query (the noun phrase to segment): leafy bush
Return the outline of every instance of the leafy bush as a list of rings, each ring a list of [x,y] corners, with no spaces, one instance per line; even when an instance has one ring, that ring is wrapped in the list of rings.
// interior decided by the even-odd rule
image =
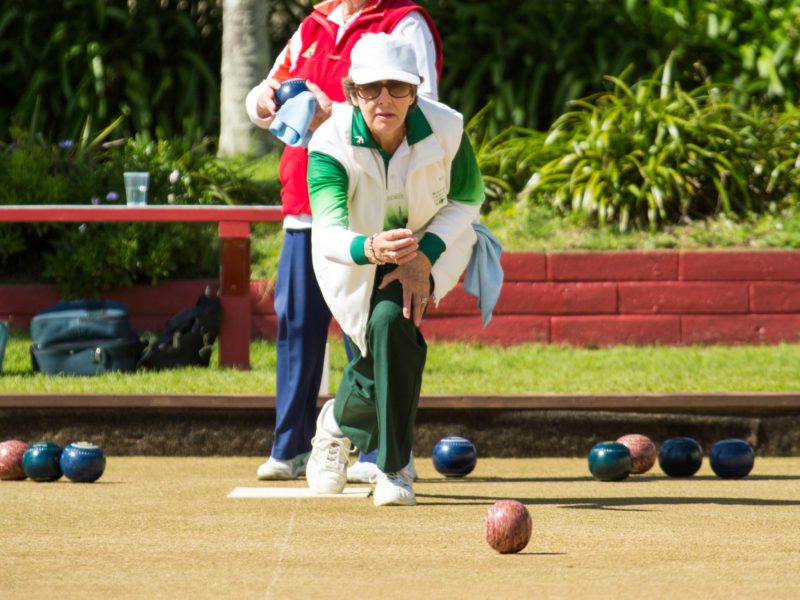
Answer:
[[[647,29],[640,28],[617,0],[566,0],[531,2],[512,0],[496,0],[492,2],[460,2],[457,8],[447,0],[434,0],[423,3],[433,16],[444,42],[444,69],[441,82],[441,99],[470,117],[491,101],[490,111],[485,117],[485,126],[493,135],[509,125],[545,128],[566,109],[570,100],[583,96],[600,87],[603,75],[618,73],[633,63],[639,72],[647,72],[665,59],[659,45]]]
[[[492,99],[485,125],[492,135],[511,125],[545,129],[568,108],[568,102],[599,90],[606,74],[619,74],[630,65],[634,78],[646,77],[673,52],[676,58],[676,78],[686,90],[706,81],[725,82],[735,87],[730,100],[745,107],[751,101],[794,106],[800,97],[800,0],[542,0],[538,2],[463,0],[456,5],[448,0],[425,0],[420,3],[431,13],[443,38],[445,66],[440,88],[442,99],[471,118]],[[0,123],[15,118],[17,126],[43,131],[49,138],[74,140],[87,125],[90,132],[120,115],[127,116],[122,128],[129,134],[145,131],[162,138],[196,127],[209,134],[218,131],[222,3],[218,0],[151,0],[90,2],[26,3],[19,0],[0,0],[0,51],[6,59],[0,66]],[[274,55],[313,6],[312,0],[270,0],[266,26]]]
[[[220,0],[106,0],[102,1],[24,2],[20,0],[0,0],[0,53],[5,58],[0,65],[0,123],[15,122],[16,126],[40,131],[52,139],[77,139],[84,128],[91,131],[121,115],[127,117],[119,130],[128,135],[147,132],[161,138],[182,134],[196,128],[215,135],[219,128],[222,27],[222,4]],[[312,4],[307,0],[270,0],[267,29],[275,49],[281,49]]]
[[[510,125],[546,129],[568,108],[568,102],[591,94],[603,86],[603,76],[618,74],[630,66],[633,79],[647,77],[673,53],[675,57],[675,79],[688,89],[706,81],[725,82],[736,88],[730,100],[745,107],[750,101],[795,105],[800,99],[800,0],[625,0],[545,0],[533,3],[514,0],[460,2],[457,9],[448,0],[432,0],[422,3],[431,13],[444,39],[444,71],[441,83],[441,98],[471,118],[491,100],[491,107],[483,124],[493,136]]]
[[[547,133],[519,130],[486,141],[478,147],[479,162],[495,195],[510,198],[517,191],[523,200],[550,203],[562,210],[583,214],[598,224],[616,222],[622,231],[630,226],[656,228],[660,224],[705,217],[720,212],[743,215],[749,212],[764,212],[795,197],[800,183],[800,111],[780,112],[758,106],[745,110],[730,102],[728,93],[707,84],[686,92],[666,75],[661,79],[643,80],[630,87],[620,78],[609,78],[615,88],[573,103],[574,109],[560,116]],[[521,181],[527,178],[526,187],[520,188]]]
[[[0,146],[0,204],[99,204],[124,202],[123,172],[127,170],[148,170],[151,175],[148,203],[155,204],[261,204],[277,202],[277,183],[254,181],[247,172],[248,164],[215,159],[213,143],[206,139],[196,143],[190,138],[155,141],[144,135],[101,144],[96,140],[87,144],[65,140],[58,144],[47,143],[41,138],[16,131],[14,142]],[[43,273],[57,282],[66,297],[94,295],[108,288],[143,282],[154,282],[168,277],[209,276],[217,273],[216,226],[206,224],[129,224],[13,225],[0,225],[0,265],[6,279],[36,279]]]
[[[0,123],[16,117],[18,126],[39,130],[57,139],[76,139],[85,126],[92,130],[122,114],[128,116],[123,127],[128,133],[160,131],[162,137],[182,132],[187,116],[205,131],[216,131],[219,123],[219,84],[221,57],[221,8],[215,0],[138,0],[134,2],[66,0],[62,2],[29,3],[18,0],[0,0],[0,52],[4,57],[0,72]]]
[[[649,30],[661,41],[661,49],[674,49],[684,74],[682,81],[687,82],[686,74],[694,72],[718,82],[727,82],[733,86],[732,94],[736,102],[745,105],[753,98],[792,105],[800,102],[800,0],[719,0],[712,2],[700,0],[626,0],[627,8],[633,20]]]

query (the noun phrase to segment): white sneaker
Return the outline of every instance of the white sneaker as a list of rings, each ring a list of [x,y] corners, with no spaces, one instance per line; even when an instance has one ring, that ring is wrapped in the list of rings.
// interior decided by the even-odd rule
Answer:
[[[413,451],[410,454],[410,459],[406,469],[412,481],[416,481],[418,477],[416,472]]]
[[[310,487],[317,493],[336,494],[341,493],[347,483],[347,468],[349,460],[348,456],[351,451],[351,444],[348,438],[340,438],[318,435],[312,441],[312,449],[306,470],[306,478]]]
[[[323,407],[317,420],[316,434],[312,441],[312,448],[306,469],[306,478],[310,488],[319,493],[337,494],[342,492],[347,482],[347,469],[349,461],[349,454],[353,451],[351,441],[345,437],[338,437],[333,435],[322,426],[325,413],[332,409],[334,400],[330,399]]]
[[[375,483],[379,471],[375,463],[363,461],[357,461],[348,467],[347,474],[347,482],[352,483]]]
[[[258,480],[293,480],[305,474],[307,464],[310,453],[306,452],[298,455],[293,460],[283,460],[275,459],[270,456],[268,460],[257,468],[257,476]]]
[[[385,473],[378,471],[376,486],[373,492],[374,504],[376,506],[398,505],[405,506],[412,506],[416,505],[416,499],[412,484],[412,480],[407,468],[401,470],[393,473]]]
[[[373,483],[376,481],[379,471],[375,463],[363,461],[357,461],[348,467],[347,476],[347,482],[352,483]],[[410,456],[410,460],[406,468],[413,482],[417,480],[417,473],[415,469],[413,451]]]

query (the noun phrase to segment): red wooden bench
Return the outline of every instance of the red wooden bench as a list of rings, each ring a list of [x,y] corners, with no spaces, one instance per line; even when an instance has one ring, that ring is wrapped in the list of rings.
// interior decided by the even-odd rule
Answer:
[[[181,223],[196,222],[217,223],[220,242],[220,293],[223,309],[223,319],[219,338],[220,344],[219,362],[221,366],[249,369],[249,351],[251,331],[251,311],[249,295],[250,273],[250,222],[280,222],[283,218],[280,206],[212,206],[184,205],[176,206],[154,205],[131,207],[124,205],[116,206],[64,205],[0,205],[0,222],[16,223],[115,222],[134,222]]]

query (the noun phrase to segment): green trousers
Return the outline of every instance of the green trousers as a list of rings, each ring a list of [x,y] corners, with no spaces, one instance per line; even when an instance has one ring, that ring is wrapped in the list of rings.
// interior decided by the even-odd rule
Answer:
[[[381,472],[397,472],[408,464],[412,448],[413,434],[427,349],[423,336],[410,319],[403,318],[402,309],[402,286],[396,281],[383,290],[376,289],[382,278],[391,268],[379,267],[376,276],[376,283],[372,298],[367,329],[367,355],[363,356],[356,350],[357,355],[344,370],[342,381],[336,393],[334,415],[342,431],[358,449],[365,453],[378,449],[376,463]]]

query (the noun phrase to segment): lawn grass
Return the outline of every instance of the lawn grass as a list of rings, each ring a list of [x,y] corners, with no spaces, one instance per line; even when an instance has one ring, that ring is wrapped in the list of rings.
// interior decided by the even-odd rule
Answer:
[[[576,215],[559,213],[545,206],[517,203],[496,206],[480,218],[501,242],[507,251],[629,250],[682,249],[800,249],[800,212],[793,206],[767,213],[738,216],[721,214],[712,219],[687,221],[679,225],[666,225],[658,231],[632,230],[621,232],[614,226],[599,227],[587,224]]]
[[[625,346],[597,349],[527,344],[504,348],[488,345],[432,341],[429,345],[428,358],[423,383],[423,394],[615,393],[722,392],[758,391],[763,392],[800,391],[800,345],[752,346],[639,347]],[[55,377],[32,373],[28,353],[29,339],[17,333],[10,341],[0,382],[0,392],[35,393],[211,393],[275,394],[275,348],[272,342],[255,340],[251,346],[251,371],[240,371],[215,367],[129,374],[112,374],[95,377]],[[332,338],[330,345],[330,388],[333,392],[338,385],[346,359],[341,341]],[[212,365],[218,362],[215,354]]]

